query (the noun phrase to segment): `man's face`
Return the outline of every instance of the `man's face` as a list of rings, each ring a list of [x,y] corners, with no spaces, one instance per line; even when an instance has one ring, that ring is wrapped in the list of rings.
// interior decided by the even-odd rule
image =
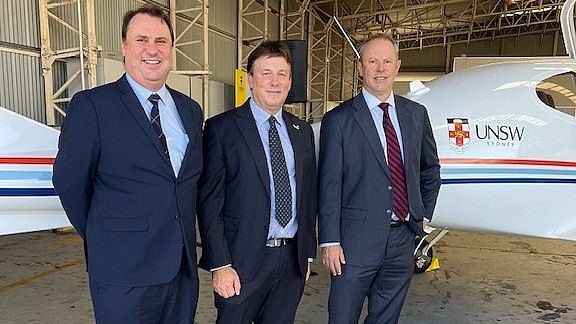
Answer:
[[[395,47],[392,43],[384,39],[374,39],[365,45],[362,60],[357,63],[357,68],[359,73],[363,78],[363,84],[365,89],[383,102],[387,99],[391,92],[394,80],[397,75],[400,68],[401,61],[398,59]]]
[[[152,16],[145,14],[137,14],[129,22],[125,38],[122,42],[122,48],[125,61],[124,66],[126,73],[132,77],[135,81],[146,88],[151,91],[156,91],[162,87],[165,83],[172,65],[172,47],[170,31],[167,25],[161,18]]]
[[[252,66],[252,72],[248,76],[248,82],[252,92],[252,98],[257,105],[271,114],[274,114],[281,109],[285,101],[291,86],[291,71],[290,66],[283,57],[268,57],[264,56],[255,60]]]

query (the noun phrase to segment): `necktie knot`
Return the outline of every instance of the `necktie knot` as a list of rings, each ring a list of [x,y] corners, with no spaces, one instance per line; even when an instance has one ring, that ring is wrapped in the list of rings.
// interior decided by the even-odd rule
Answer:
[[[388,114],[389,103],[385,102],[383,102],[378,105],[382,110],[383,110],[386,115]]]
[[[169,158],[169,154],[165,135],[162,129],[159,111],[158,102],[161,99],[159,95],[154,93],[147,98],[153,105],[150,114],[150,118],[152,126],[156,133],[164,151],[164,154]]]
[[[160,99],[160,96],[156,93],[152,93],[148,98],[149,101],[154,104],[157,104]]]
[[[276,127],[276,121],[277,121],[275,117],[273,116],[271,116],[268,120],[270,124],[271,127]]]

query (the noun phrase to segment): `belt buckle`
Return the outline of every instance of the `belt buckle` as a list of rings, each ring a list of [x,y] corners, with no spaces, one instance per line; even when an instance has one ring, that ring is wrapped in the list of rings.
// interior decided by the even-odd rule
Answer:
[[[281,247],[285,245],[286,245],[286,240],[281,238],[275,238],[271,239],[268,239],[266,243],[266,246],[269,247]]]
[[[406,223],[403,221],[391,221],[390,223],[390,227],[398,227]]]

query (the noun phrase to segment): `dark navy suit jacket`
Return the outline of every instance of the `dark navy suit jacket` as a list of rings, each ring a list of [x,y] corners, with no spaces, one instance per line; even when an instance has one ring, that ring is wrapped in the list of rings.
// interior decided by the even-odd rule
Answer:
[[[382,258],[383,249],[386,245],[392,211],[392,185],[384,150],[380,141],[373,119],[361,92],[355,97],[343,103],[323,117],[321,128],[319,171],[320,186],[319,191],[319,243],[341,242],[347,265],[364,266],[375,266]],[[426,109],[421,105],[400,96],[395,96],[397,114],[402,136],[405,172],[410,211],[410,228],[417,234],[424,235],[421,224],[424,217],[431,220],[441,182],[436,146]]]
[[[241,282],[248,282],[259,271],[265,252],[270,219],[270,182],[265,153],[249,103],[247,100],[243,106],[226,112],[207,120],[204,131],[204,168],[200,183],[199,214],[199,226],[203,247],[199,266],[207,270],[230,264],[238,272]],[[301,272],[305,276],[307,269],[307,258],[314,258],[316,253],[316,241],[315,228],[317,179],[316,170],[314,139],[310,125],[284,110],[283,115],[294,152],[296,179],[296,192],[298,229],[297,233],[298,257]]]
[[[202,167],[201,139],[202,113],[198,104],[186,96],[169,88],[189,139],[179,175],[175,176],[169,160],[165,157],[159,140],[144,110],[124,75],[116,82],[77,93],[72,100],[59,138],[59,150],[54,166],[53,182],[70,221],[85,241],[88,272],[91,278],[102,283],[131,286],[148,286],[169,282],[178,272],[184,246],[193,278],[197,276],[196,261],[195,213],[196,209],[197,183]]]

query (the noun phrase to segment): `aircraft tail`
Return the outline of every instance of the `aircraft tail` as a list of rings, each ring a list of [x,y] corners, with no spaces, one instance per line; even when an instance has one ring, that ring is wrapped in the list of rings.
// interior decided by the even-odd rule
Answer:
[[[561,11],[560,18],[561,27],[566,51],[572,59],[576,59],[576,31],[574,27],[574,9],[576,2],[576,0],[567,0],[564,4]]]
[[[70,225],[52,185],[52,166],[56,155],[59,132],[52,128],[11,111],[0,106],[0,235],[10,234],[58,228]]]

